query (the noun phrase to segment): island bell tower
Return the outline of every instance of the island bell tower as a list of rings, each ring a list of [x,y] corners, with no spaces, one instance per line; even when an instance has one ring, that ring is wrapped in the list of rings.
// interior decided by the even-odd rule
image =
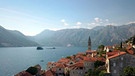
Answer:
[[[88,44],[88,50],[91,50],[91,39],[89,35]]]

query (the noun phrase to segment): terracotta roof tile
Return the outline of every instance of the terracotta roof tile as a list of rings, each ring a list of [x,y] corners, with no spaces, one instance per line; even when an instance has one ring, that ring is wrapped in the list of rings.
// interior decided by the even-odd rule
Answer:
[[[25,71],[23,71],[19,73],[14,76],[34,76],[29,73]]]
[[[66,58],[62,58],[57,62],[62,63],[67,63],[71,60]]]
[[[82,67],[84,67],[84,63],[82,62],[78,62],[74,64],[69,67],[69,68],[74,69]]]
[[[59,68],[65,68],[67,66],[61,63],[56,63],[56,67]]]
[[[43,75],[44,76],[54,76],[54,73],[50,70],[46,71]]]
[[[108,59],[114,58],[119,56],[122,55],[126,54],[126,52],[118,52],[113,55],[108,57]]]

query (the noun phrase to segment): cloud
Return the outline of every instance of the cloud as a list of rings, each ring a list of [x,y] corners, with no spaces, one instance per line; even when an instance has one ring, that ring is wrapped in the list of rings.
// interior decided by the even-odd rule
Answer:
[[[106,22],[109,22],[109,19],[105,19]]]
[[[134,24],[135,22],[135,21],[131,21],[133,22],[129,22],[126,24]]]
[[[77,22],[76,25],[81,25],[82,23],[81,22]]]
[[[66,19],[62,19],[61,21],[64,26],[68,26],[69,24],[64,20]]]
[[[94,19],[97,23],[102,21],[102,19],[101,19],[97,17],[98,18],[94,18]]]
[[[65,19],[62,19],[61,22],[65,22]]]

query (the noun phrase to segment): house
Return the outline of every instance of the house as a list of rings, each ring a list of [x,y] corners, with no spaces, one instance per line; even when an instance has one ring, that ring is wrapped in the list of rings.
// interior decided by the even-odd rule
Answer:
[[[51,70],[47,70],[46,72],[41,75],[43,76],[56,76],[54,72]]]
[[[49,70],[54,67],[55,67],[55,63],[53,62],[48,62],[47,66],[47,70]]]
[[[68,76],[84,76],[85,75],[85,71],[84,64],[83,62],[78,62],[76,63],[68,68],[70,68],[70,75]]]
[[[113,47],[111,46],[105,46],[104,49],[104,51],[109,52],[113,50]]]
[[[106,65],[107,73],[110,73],[111,75],[112,76],[119,76],[123,74],[123,69],[127,66],[133,66],[131,67],[135,66],[134,62],[135,64],[135,56],[127,53],[125,52],[117,51],[113,51],[115,52],[108,52],[106,55]]]
[[[66,65],[61,63],[56,63],[56,73],[55,71],[56,75],[57,76],[65,76],[65,71]]]
[[[91,57],[95,57],[97,55],[97,51],[95,50],[86,50],[86,55],[91,55]]]
[[[92,69],[93,71],[94,67],[94,62],[96,61],[95,57],[93,60],[91,56],[91,58],[89,57],[85,57],[84,60],[84,65],[86,73],[89,69]]]

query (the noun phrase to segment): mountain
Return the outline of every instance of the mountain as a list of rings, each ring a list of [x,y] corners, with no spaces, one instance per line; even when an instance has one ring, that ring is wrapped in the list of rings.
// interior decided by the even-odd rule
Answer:
[[[76,46],[87,46],[88,39],[89,35],[91,37],[92,45],[95,46],[102,45],[100,44],[107,45],[111,45],[120,43],[122,41],[126,40],[132,36],[135,35],[135,23],[133,23],[131,24],[119,26],[114,26],[110,25],[106,26],[102,27],[104,26],[99,26],[92,29],[65,29],[56,31],[46,30],[45,30],[39,34],[33,37],[32,36],[32,40],[33,40],[39,43],[40,44],[47,46],[65,46],[69,45]]]
[[[131,37],[135,35],[135,23],[132,23],[130,24],[118,26],[114,26],[110,25],[106,26],[98,26],[92,29],[82,29],[84,28],[76,29],[66,29],[55,31],[49,30],[45,30],[37,35],[35,36],[26,36],[21,33],[21,32],[14,30],[8,30],[0,26],[0,46],[10,46],[8,47],[17,46],[38,46],[38,44],[46,46],[87,46],[89,35],[91,38],[92,46],[94,47],[102,44],[105,45],[111,45],[121,43],[119,42],[124,41]]]
[[[21,33],[21,32],[14,30],[15,31],[11,30],[8,30],[4,28],[1,26],[0,27],[0,47],[12,47],[16,46],[14,47],[18,46],[16,47],[20,46],[18,47],[23,46],[37,46],[38,44],[36,42],[32,41],[26,36]]]

